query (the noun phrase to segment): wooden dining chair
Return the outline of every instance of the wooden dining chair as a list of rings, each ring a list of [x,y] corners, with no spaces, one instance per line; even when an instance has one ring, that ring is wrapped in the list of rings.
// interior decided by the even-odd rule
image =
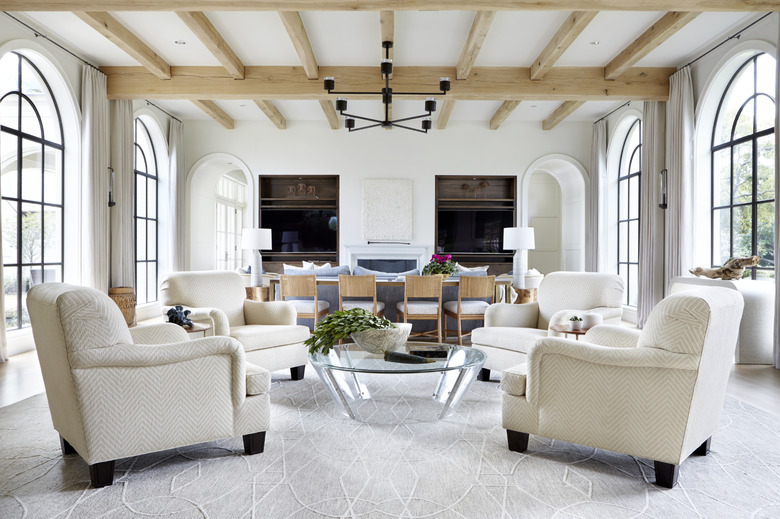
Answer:
[[[377,300],[376,287],[376,275],[339,275],[339,309],[343,311],[357,308],[361,308],[369,312],[379,316],[384,317],[385,303]],[[352,300],[344,301],[344,298],[362,298],[359,300]]]
[[[457,301],[448,301],[443,304],[444,322],[444,339],[447,339],[448,332],[457,332],[458,345],[462,345],[463,337],[468,336],[471,332],[462,333],[462,320],[480,320],[484,322],[484,314],[489,305],[494,303],[495,297],[495,276],[461,276],[459,280],[458,297]],[[457,326],[457,330],[447,329],[447,316],[455,319]]]
[[[431,276],[405,276],[404,300],[396,304],[398,320],[405,323],[409,320],[436,320],[436,328],[428,331],[410,333],[410,337],[436,337],[440,343],[442,339],[441,314],[442,306],[442,276],[438,275]],[[428,300],[419,300],[424,297]]]
[[[288,300],[296,307],[298,319],[313,319],[315,324],[322,317],[329,313],[329,303],[326,301],[319,301],[317,293],[316,275],[280,275],[280,297],[283,301],[289,298],[297,298]],[[296,299],[304,297],[313,299]]]

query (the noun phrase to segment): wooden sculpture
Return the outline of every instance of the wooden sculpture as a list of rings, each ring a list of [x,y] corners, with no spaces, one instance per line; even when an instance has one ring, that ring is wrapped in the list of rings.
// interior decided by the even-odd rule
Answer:
[[[756,256],[741,258],[731,258],[724,263],[722,267],[718,268],[707,268],[697,267],[688,271],[696,276],[701,276],[715,279],[732,280],[741,279],[745,268],[751,266],[756,266],[758,263],[758,257]]]

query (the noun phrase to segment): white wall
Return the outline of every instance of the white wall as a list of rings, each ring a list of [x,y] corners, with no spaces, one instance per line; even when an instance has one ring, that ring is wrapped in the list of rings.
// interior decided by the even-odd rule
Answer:
[[[414,180],[413,243],[434,246],[435,175],[521,175],[538,158],[551,154],[565,154],[584,164],[589,163],[591,131],[591,123],[564,123],[549,131],[542,131],[539,123],[505,123],[498,131],[488,130],[486,122],[453,122],[444,131],[434,130],[426,135],[398,129],[390,131],[378,129],[349,133],[345,130],[330,130],[323,116],[323,122],[288,122],[288,130],[278,130],[269,123],[236,122],[236,130],[227,130],[212,121],[186,121],[185,129],[186,170],[191,174],[193,165],[204,156],[218,152],[230,154],[245,162],[254,176],[274,174],[340,174],[340,220],[341,262],[345,261],[344,244],[362,244],[361,219],[362,178],[410,178]],[[191,266],[200,262],[192,257]]]
[[[544,274],[561,270],[561,229],[562,221],[561,190],[557,181],[552,175],[540,171],[532,174],[530,181],[528,195],[528,211],[529,225],[535,229],[535,249],[528,252],[529,259],[528,264],[529,268],[535,268]]]

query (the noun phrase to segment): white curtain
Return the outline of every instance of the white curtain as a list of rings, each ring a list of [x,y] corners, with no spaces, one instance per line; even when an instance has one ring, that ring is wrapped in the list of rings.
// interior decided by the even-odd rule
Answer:
[[[128,100],[110,101],[110,118],[111,128],[110,157],[113,170],[113,198],[115,205],[110,209],[111,217],[111,287],[133,287],[135,279],[135,256],[133,219],[134,213],[134,173],[133,169],[134,137],[132,102]]]
[[[690,67],[684,67],[670,77],[670,95],[666,114],[667,190],[667,200],[668,208],[665,212],[665,260],[664,289],[667,294],[670,281],[673,277],[686,274],[693,265],[693,213],[694,111],[694,103]]]
[[[92,238],[84,240],[82,260],[82,282],[104,292],[108,291],[110,267],[110,246],[108,198],[109,182],[109,105],[106,92],[106,76],[101,72],[89,66],[84,66],[82,76],[82,94],[81,98],[82,120],[82,167],[84,172],[83,211],[82,215],[84,224],[83,236]]]
[[[169,151],[169,198],[171,221],[169,234],[170,238],[169,248],[171,256],[170,260],[171,270],[176,271],[186,270],[185,262],[187,242],[187,231],[185,210],[186,190],[186,174],[184,169],[183,130],[183,122],[171,118],[169,125],[168,143]]]
[[[605,233],[601,232],[601,228],[604,224],[604,198],[600,196],[601,190],[606,181],[607,161],[607,145],[606,120],[599,120],[593,126],[591,158],[588,192],[588,209],[586,255],[586,271],[595,272],[604,270],[605,264],[603,257],[606,247],[599,247],[599,243],[603,243],[606,238]]]
[[[780,244],[780,211],[778,211],[778,201],[780,201],[780,65],[776,66],[776,85],[775,108],[776,112],[775,127],[775,307],[774,330],[774,361],[775,368],[780,369],[780,332],[777,327],[780,327],[780,265],[776,260],[778,244]],[[780,45],[776,51],[776,63],[780,64]]]
[[[8,359],[8,352],[7,339],[5,325],[0,326],[0,363],[6,362]],[[3,324],[5,320],[5,291],[3,290],[0,294],[0,313],[3,317]],[[0,258],[3,258],[2,241],[2,226],[0,226]],[[4,287],[3,269],[0,267],[0,286]],[[0,209],[0,222],[2,222],[2,212]],[[2,139],[2,135],[0,135],[0,139]]]
[[[638,281],[637,326],[642,328],[651,310],[663,297],[664,286],[663,277],[664,216],[663,210],[658,207],[658,174],[664,168],[665,142],[665,103],[645,101],[643,107],[641,163],[642,167],[640,190],[641,197],[640,210],[639,277]]]

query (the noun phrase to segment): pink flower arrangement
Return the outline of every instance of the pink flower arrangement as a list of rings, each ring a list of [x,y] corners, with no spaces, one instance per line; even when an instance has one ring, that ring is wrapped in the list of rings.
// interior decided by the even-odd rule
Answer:
[[[448,254],[444,255],[433,254],[429,263],[424,266],[422,273],[424,275],[445,274],[449,276],[457,272],[457,268],[452,260],[452,256]]]

